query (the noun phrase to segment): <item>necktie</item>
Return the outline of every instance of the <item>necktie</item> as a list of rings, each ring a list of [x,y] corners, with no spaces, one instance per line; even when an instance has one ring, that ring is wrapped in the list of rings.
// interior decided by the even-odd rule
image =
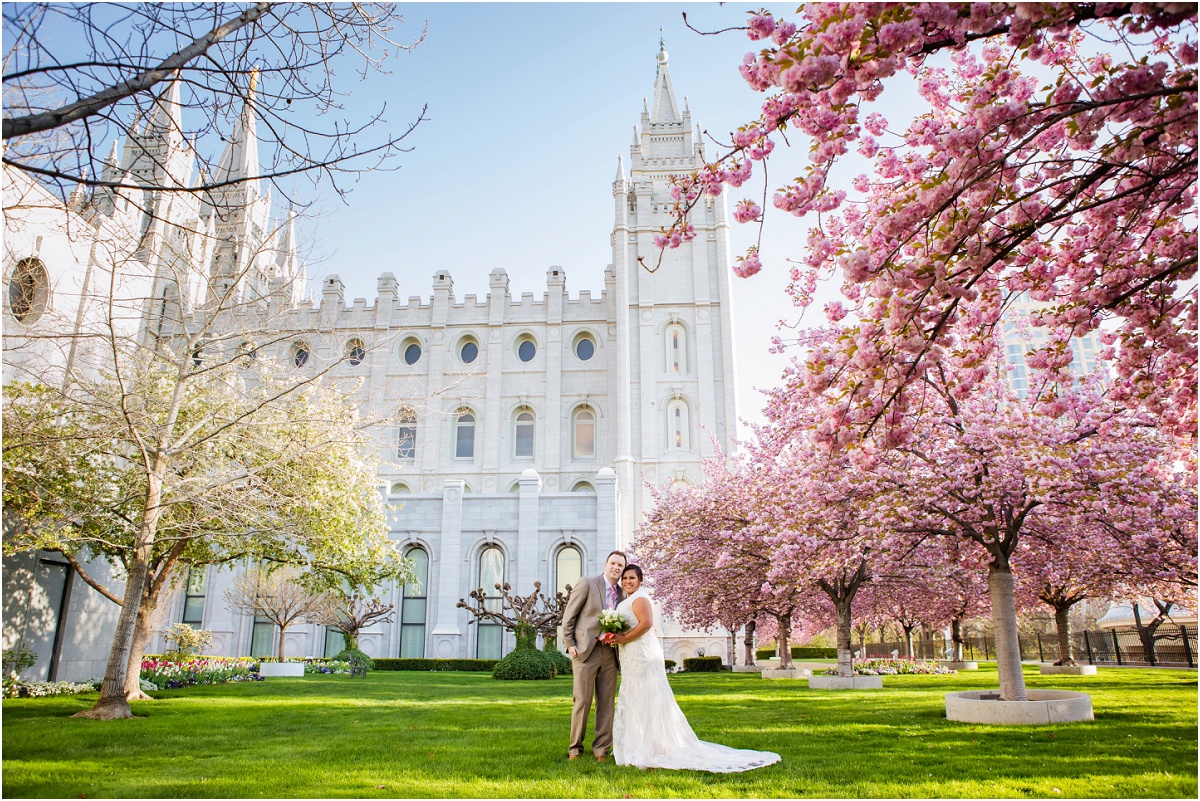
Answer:
[[[616,587],[613,585],[609,585],[608,590],[608,602],[607,609],[614,609],[616,605]]]

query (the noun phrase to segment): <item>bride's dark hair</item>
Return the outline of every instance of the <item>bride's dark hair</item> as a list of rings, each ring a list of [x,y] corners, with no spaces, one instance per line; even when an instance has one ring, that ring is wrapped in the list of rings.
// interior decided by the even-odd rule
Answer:
[[[634,571],[640,582],[644,581],[643,572],[639,565],[633,564],[629,564],[622,570],[622,576],[629,571]]]

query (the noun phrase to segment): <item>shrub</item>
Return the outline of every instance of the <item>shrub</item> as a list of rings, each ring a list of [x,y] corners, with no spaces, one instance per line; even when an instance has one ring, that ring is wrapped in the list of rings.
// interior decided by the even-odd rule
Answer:
[[[513,651],[497,663],[492,674],[494,679],[505,680],[541,680],[554,678],[557,674],[553,659],[550,655],[545,652],[534,649],[522,649]]]
[[[572,660],[564,653],[557,648],[553,641],[547,641],[543,651],[550,659],[554,666],[558,675],[571,675],[573,672],[573,667]]]
[[[333,660],[329,659],[312,659],[305,662],[304,671],[305,675],[321,674],[346,674],[350,673],[351,667],[351,663],[346,661]]]
[[[357,647],[350,647],[345,649],[331,658],[334,661],[341,661],[361,664],[366,666],[368,670],[375,669],[374,661]]]
[[[436,659],[414,658],[379,658],[374,660],[376,670],[448,671],[491,672],[500,660],[488,659]]]
[[[668,673],[674,670],[677,665],[675,660],[666,659],[665,662],[665,668]]]
[[[182,661],[199,654],[202,649],[211,643],[213,636],[211,631],[203,629],[193,629],[190,625],[183,623],[173,623],[164,633],[164,642],[173,643],[175,647],[168,650],[165,655],[173,661]]]
[[[719,672],[722,668],[722,658],[718,656],[705,656],[683,659],[684,672]]]
[[[536,633],[531,625],[524,623],[519,623],[515,631],[516,645],[513,651],[502,659],[493,670],[493,678],[503,680],[538,680],[554,678],[557,674],[553,657],[545,651],[539,651],[536,647]]]
[[[837,658],[836,647],[791,646],[790,651],[793,659],[802,658]],[[772,658],[776,656],[776,650],[772,648],[760,648],[755,651],[756,660]]]

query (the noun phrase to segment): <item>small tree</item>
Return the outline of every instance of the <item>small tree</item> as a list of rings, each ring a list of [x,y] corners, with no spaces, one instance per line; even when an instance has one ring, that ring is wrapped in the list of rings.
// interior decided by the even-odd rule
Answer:
[[[185,660],[196,656],[211,643],[213,637],[211,631],[202,629],[196,629],[185,623],[174,623],[164,632],[164,640],[169,644],[175,644],[167,652],[167,656],[181,660]]]
[[[310,583],[304,580],[304,574],[298,568],[287,566],[270,569],[255,565],[237,577],[224,596],[232,608],[261,617],[279,627],[278,660],[283,661],[286,629],[297,623],[306,622],[319,616],[321,610],[329,602],[325,592],[314,590]]]
[[[336,629],[342,633],[345,641],[345,649],[351,651],[359,650],[358,641],[361,630],[377,623],[390,623],[394,618],[395,606],[361,591],[328,591],[322,595],[323,601],[310,617],[310,622]]]

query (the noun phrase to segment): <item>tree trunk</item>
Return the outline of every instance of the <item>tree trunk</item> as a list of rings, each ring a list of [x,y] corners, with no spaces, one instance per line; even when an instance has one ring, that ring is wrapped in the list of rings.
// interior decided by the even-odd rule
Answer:
[[[281,664],[284,660],[284,648],[285,642],[284,638],[288,625],[280,625],[279,640],[277,659]]]
[[[838,673],[839,677],[848,678],[853,676],[851,616],[851,604],[849,600],[837,600],[835,604],[836,616]]]
[[[137,700],[155,700],[140,689],[140,673],[145,649],[150,637],[154,613],[157,607],[157,599],[144,595],[139,610],[130,651],[125,684],[125,696],[128,701]]]
[[[1060,653],[1060,659],[1053,664],[1057,665],[1075,665],[1070,634],[1069,612],[1071,604],[1060,604],[1055,607],[1055,617]]]
[[[1028,699],[1021,665],[1012,573],[1007,563],[998,565],[994,560],[989,566],[988,586],[993,622],[1001,699],[1007,701],[1024,701]]]
[[[915,659],[915,653],[912,634],[915,627],[913,626],[906,626],[902,624],[902,626],[907,655],[908,659]]]
[[[789,640],[790,636],[790,627],[791,615],[782,615],[778,617],[779,628],[778,645],[778,652],[780,660],[780,669],[786,669],[790,668],[792,664],[791,653],[791,648]]]
[[[745,625],[745,637],[744,641],[745,649],[745,665],[750,666],[755,664],[754,641],[754,635],[756,623],[752,620]]]
[[[92,709],[77,713],[73,717],[109,720],[131,718],[132,714],[126,695],[126,681],[140,607],[149,573],[149,567],[160,511],[162,477],[166,466],[164,461],[158,460],[153,471],[149,474],[140,530],[131,557],[123,600],[98,701]]]
[[[962,620],[958,618],[954,618],[951,622],[952,656],[953,661],[960,662],[964,661],[964,655],[962,631]]]

